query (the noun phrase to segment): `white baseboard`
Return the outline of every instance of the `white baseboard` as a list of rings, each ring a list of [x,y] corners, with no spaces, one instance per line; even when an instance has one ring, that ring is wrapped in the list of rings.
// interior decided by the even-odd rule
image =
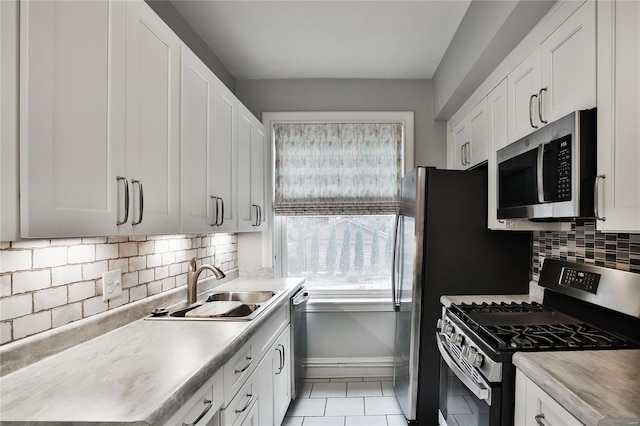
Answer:
[[[314,379],[326,378],[370,377],[393,378],[393,357],[347,357],[343,358],[333,357],[325,358],[307,358],[306,365],[307,366],[306,377]]]

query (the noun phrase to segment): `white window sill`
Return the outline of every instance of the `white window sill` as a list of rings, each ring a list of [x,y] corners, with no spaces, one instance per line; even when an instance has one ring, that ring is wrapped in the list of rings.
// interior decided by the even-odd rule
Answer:
[[[306,312],[393,312],[392,302],[390,298],[314,298],[312,297],[307,304],[306,308]]]

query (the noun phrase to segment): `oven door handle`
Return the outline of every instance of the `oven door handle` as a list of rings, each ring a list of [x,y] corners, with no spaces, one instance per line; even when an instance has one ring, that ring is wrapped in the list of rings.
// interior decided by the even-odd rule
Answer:
[[[491,401],[491,389],[486,382],[481,383],[477,383],[466,375],[458,365],[454,359],[450,356],[443,343],[444,337],[440,334],[436,332],[436,337],[438,348],[442,358],[450,369],[477,398],[487,401],[490,405]]]

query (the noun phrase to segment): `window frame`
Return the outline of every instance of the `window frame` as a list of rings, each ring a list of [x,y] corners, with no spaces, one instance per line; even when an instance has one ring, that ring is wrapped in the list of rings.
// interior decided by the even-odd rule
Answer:
[[[287,239],[286,230],[283,217],[275,216],[273,212],[273,203],[275,195],[275,146],[273,125],[279,123],[403,123],[402,160],[403,173],[405,174],[414,168],[414,111],[340,111],[332,112],[324,111],[322,112],[266,112],[262,114],[263,123],[268,130],[269,154],[269,163],[271,167],[271,174],[268,184],[269,195],[267,199],[270,204],[267,210],[272,218],[268,223],[273,225],[263,233],[263,265],[273,267],[275,278],[284,278],[286,271],[287,247],[285,243]],[[353,291],[343,290],[336,293],[328,291],[322,291],[318,296],[328,299],[337,298],[351,299],[376,298],[388,297],[388,291],[378,290],[354,290]]]

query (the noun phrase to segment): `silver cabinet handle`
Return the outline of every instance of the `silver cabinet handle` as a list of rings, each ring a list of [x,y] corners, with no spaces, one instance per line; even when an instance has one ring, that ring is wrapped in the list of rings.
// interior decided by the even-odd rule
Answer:
[[[258,205],[254,204],[252,204],[252,208],[255,212],[256,217],[255,218],[255,222],[252,222],[252,226],[258,226],[259,224],[259,217],[258,219],[259,212],[258,208],[259,209]]]
[[[249,399],[246,405],[241,409],[240,410],[236,409],[235,412],[237,414],[241,413],[247,410],[248,408],[251,404],[253,400],[253,395],[251,394],[246,394],[247,397],[249,397]]]
[[[284,369],[286,362],[286,356],[285,347],[281,344],[279,345],[281,349],[282,357],[281,363],[280,372]]]
[[[213,201],[213,221],[208,224],[211,226],[216,226],[218,218],[218,206],[217,197],[211,195],[209,200]]]
[[[260,226],[261,225],[263,220],[262,217],[262,209],[260,205],[258,205],[258,220],[259,218],[258,226]]]
[[[395,225],[393,245],[392,260],[392,278],[391,282],[392,290],[392,300],[394,311],[398,312],[400,307],[400,303],[397,297],[397,292],[396,288],[398,287],[397,279],[398,265],[398,255],[397,251],[399,250],[398,245],[398,234],[401,214],[397,213],[395,220]]]
[[[530,124],[532,128],[538,128],[538,126],[533,124],[533,118],[532,105],[534,98],[536,98],[539,96],[536,94],[532,94],[534,95],[531,95],[529,103],[529,116]]]
[[[137,184],[139,189],[139,213],[138,220],[133,222],[132,221],[132,225],[139,225],[141,222],[142,224],[143,216],[144,203],[143,198],[143,187],[141,181],[134,179],[132,179],[132,186]]]
[[[118,176],[116,177],[117,181],[118,182],[123,181],[125,190],[124,197],[124,211],[125,209],[124,219],[120,222],[117,218],[117,224],[118,226],[124,224],[128,221],[129,211],[129,190],[128,181],[125,177]]]
[[[542,106],[543,102],[542,93],[547,91],[547,90],[546,86],[545,88],[541,88],[539,92],[538,93],[538,113],[539,119],[541,123],[546,124],[549,122],[543,119],[542,110]]]
[[[470,154],[469,156],[470,148],[470,142],[468,142],[464,145],[466,146],[465,151],[465,165],[469,165],[470,163]]]
[[[538,425],[541,426],[546,426],[544,422],[542,421],[545,417],[543,413],[536,415],[534,418]]]
[[[248,363],[241,369],[235,369],[235,373],[241,373],[247,370],[250,366],[252,362],[252,357],[246,357],[246,360],[248,360]]]
[[[460,155],[461,165],[465,166],[464,153],[464,148],[465,144],[463,144],[460,149]]]
[[[183,423],[183,426],[195,426],[207,413],[213,406],[213,404],[212,400],[206,399],[205,398],[204,403],[207,406],[196,419],[193,423]]]
[[[275,348],[278,352],[279,356],[279,364],[278,371],[274,374],[278,375],[281,374],[284,367],[284,346],[280,344]]]
[[[538,146],[537,159],[537,168],[536,172],[537,182],[537,187],[538,203],[544,203],[544,186],[543,171],[544,149],[545,144],[541,144]]]
[[[220,212],[219,221],[220,222],[216,221],[216,225],[221,227],[224,222],[224,202],[223,198],[219,197],[218,196],[218,200],[220,201]]]
[[[606,177],[607,176],[603,174],[596,176],[596,177],[594,185],[594,213],[597,220],[605,221],[607,217],[601,216],[600,217],[599,206],[599,182],[602,178],[603,181]]]

